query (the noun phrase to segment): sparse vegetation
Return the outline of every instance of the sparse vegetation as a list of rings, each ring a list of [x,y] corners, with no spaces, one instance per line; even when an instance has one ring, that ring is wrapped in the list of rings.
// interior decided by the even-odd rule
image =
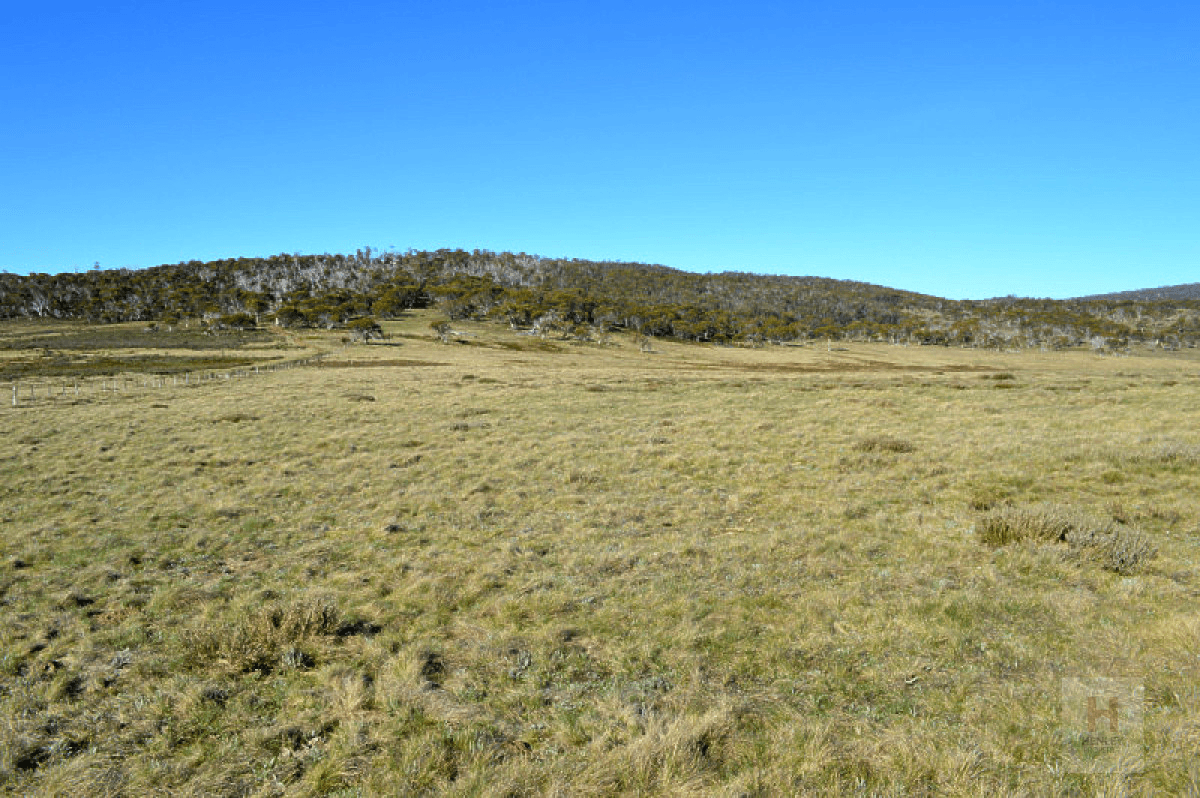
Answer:
[[[402,348],[343,345],[343,332],[261,325],[241,349],[265,357],[328,354],[308,367],[131,392],[43,397],[0,413],[0,792],[24,795],[604,795],[871,795],[1186,794],[1200,784],[1198,554],[1200,527],[1200,363],[1187,351],[1108,358],[1085,352],[1006,352],[845,342],[840,347],[717,347],[655,337],[652,358],[641,352],[637,332],[617,329],[609,345],[538,338],[464,314],[452,323],[467,346],[443,346],[432,324],[447,312],[411,308],[403,285],[392,292],[398,317],[377,322]],[[1145,686],[1143,766],[1131,773],[1079,774],[1062,767],[1061,679],[1068,675],[1137,677]],[[53,335],[22,321],[0,329],[0,341]],[[126,348],[135,361],[155,350]]]

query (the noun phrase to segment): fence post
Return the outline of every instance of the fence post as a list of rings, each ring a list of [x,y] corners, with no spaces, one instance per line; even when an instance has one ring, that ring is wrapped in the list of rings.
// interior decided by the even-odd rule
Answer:
[[[16,383],[14,383],[12,389],[12,404],[14,407],[18,406],[18,387]]]

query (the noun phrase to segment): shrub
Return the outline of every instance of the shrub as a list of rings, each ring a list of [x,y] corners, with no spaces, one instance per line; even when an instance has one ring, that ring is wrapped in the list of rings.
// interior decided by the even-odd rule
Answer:
[[[1098,527],[1094,526],[1082,529],[1074,529],[1066,538],[1067,543],[1085,557],[1095,562],[1105,569],[1123,575],[1129,575],[1139,570],[1143,562],[1156,556],[1156,548],[1144,534],[1130,527],[1114,522],[1107,522]]]
[[[256,327],[256,321],[254,316],[246,313],[235,313],[221,316],[218,320],[217,325],[218,329],[234,329],[239,330],[252,329]]]
[[[376,320],[371,317],[362,317],[349,321],[346,326],[354,340],[368,341],[374,338],[383,338],[383,333],[382,329]]]

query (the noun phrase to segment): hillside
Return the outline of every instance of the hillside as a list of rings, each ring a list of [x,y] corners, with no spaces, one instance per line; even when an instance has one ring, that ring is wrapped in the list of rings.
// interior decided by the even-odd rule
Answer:
[[[1200,300],[1200,283],[1191,283],[1147,289],[1135,290],[1088,296],[1081,299],[1088,300],[1113,300],[1158,301]]]
[[[76,319],[104,323],[132,321],[243,327],[271,323],[290,327],[337,328],[359,318],[393,318],[413,308],[438,307],[449,319],[488,318],[549,334],[582,337],[622,328],[647,336],[716,343],[753,343],[831,339],[1004,348],[1086,346],[1118,349],[1135,345],[1194,346],[1200,335],[1200,298],[1139,301],[1122,298],[1062,300],[1004,298],[980,301],[956,301],[853,281],[740,273],[694,274],[658,265],[544,258],[523,253],[451,250],[376,253],[367,247],[351,255],[287,255],[165,265],[141,270],[95,270],[80,274],[0,275],[0,318]]]

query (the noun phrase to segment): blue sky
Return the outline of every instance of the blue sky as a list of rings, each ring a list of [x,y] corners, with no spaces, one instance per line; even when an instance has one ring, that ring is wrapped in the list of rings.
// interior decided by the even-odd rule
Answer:
[[[733,270],[855,279],[957,299],[1010,294],[1061,297],[1200,280],[1200,4],[1141,2],[639,2],[571,3],[495,2],[18,2],[6,5],[0,67],[0,272],[64,271],[294,252],[350,252],[361,246],[511,250],[551,256],[642,261],[700,272]]]

